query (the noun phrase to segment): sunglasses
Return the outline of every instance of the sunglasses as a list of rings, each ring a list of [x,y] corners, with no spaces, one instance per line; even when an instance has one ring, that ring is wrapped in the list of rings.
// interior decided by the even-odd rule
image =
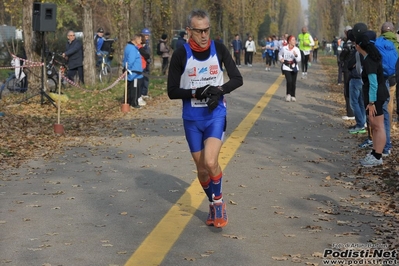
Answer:
[[[202,33],[208,34],[210,30],[210,27],[203,29],[198,29],[189,27],[191,28],[189,29],[197,33],[198,34],[204,34]]]

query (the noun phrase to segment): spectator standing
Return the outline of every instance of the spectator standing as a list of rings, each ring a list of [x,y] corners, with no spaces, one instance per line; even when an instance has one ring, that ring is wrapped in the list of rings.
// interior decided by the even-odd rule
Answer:
[[[302,60],[301,59],[302,78],[306,78],[307,77],[307,73],[309,57],[311,50],[314,45],[314,41],[312,37],[308,32],[307,26],[303,26],[305,27],[302,27],[302,31],[303,32],[298,35],[299,48],[301,52],[301,56]]]
[[[299,66],[298,63],[301,62],[301,54],[300,50],[296,46],[296,38],[292,35],[287,38],[288,44],[281,49],[279,53],[279,60],[282,64],[282,71],[285,76],[286,80],[286,101],[288,102],[293,101],[291,102],[296,102],[296,87],[297,75]]]
[[[67,78],[72,81],[75,81],[74,77],[78,72],[79,79],[82,84],[84,84],[83,65],[83,46],[81,41],[77,39],[76,38],[74,31],[69,30],[67,34],[67,38],[68,40],[66,44],[65,51],[62,55],[67,61],[68,69]]]
[[[377,49],[366,34],[360,34],[356,39],[356,49],[364,57],[362,76],[364,101],[366,108],[366,113],[368,117],[372,132],[373,140],[373,147],[372,152],[367,154],[365,158],[361,161],[361,165],[367,167],[371,167],[383,164],[382,158],[382,154],[386,141],[386,136],[384,126],[383,104],[389,98],[389,93],[386,87],[381,60],[381,56]]]
[[[135,45],[141,43],[141,34],[135,34],[132,38],[130,42],[128,42],[124,50],[123,65],[125,68],[127,63],[127,70],[128,73],[127,80],[128,80],[127,99],[129,104],[134,108],[140,108],[138,101],[139,88],[141,88],[141,83],[143,80],[143,76],[142,71],[143,73],[142,61],[140,53],[138,47]],[[134,84],[134,80],[137,80],[137,85]]]
[[[145,44],[144,42],[143,46],[146,51],[150,56],[147,60],[146,68],[144,69],[143,70],[143,83],[141,91],[141,95],[142,99],[148,99],[149,97],[148,93],[149,89],[149,81],[151,58],[150,36],[151,33],[149,29],[148,28],[144,28],[143,30],[142,28],[141,34],[143,34],[145,39]]]
[[[165,75],[168,67],[170,54],[169,55],[170,49],[167,43],[168,38],[167,34],[162,34],[160,41],[160,50],[162,53],[161,57],[162,59],[162,74]]]
[[[245,44],[245,48],[246,52],[245,57],[246,55],[246,61],[249,67],[252,67],[253,58],[253,54],[256,53],[256,48],[255,43],[252,38],[252,36],[249,36],[248,39]]]
[[[247,62],[248,59],[247,52],[245,45],[246,43],[249,39],[250,34],[248,33],[247,32],[246,37],[247,37],[245,42],[244,43],[243,49],[244,51],[244,63],[247,67],[248,64],[248,60]]]
[[[241,55],[243,48],[242,42],[240,39],[240,38],[239,34],[236,34],[235,37],[236,38],[232,41],[231,46],[233,48],[235,61],[237,67],[241,67]]]
[[[223,142],[224,133],[226,126],[226,105],[224,94],[231,92],[243,84],[242,77],[226,46],[210,39],[210,20],[208,14],[202,10],[194,10],[189,15],[187,23],[190,38],[184,49],[177,50],[172,56],[168,78],[168,95],[170,99],[182,99],[183,104],[182,113],[184,130],[191,154],[196,166],[198,179],[209,201],[209,213],[205,224],[220,228],[227,225],[228,219],[222,192],[222,179],[223,173],[218,161],[219,155]],[[223,66],[230,80],[224,82]],[[207,71],[194,71],[196,70],[207,69]]]
[[[342,82],[342,75],[343,77],[344,88],[343,93],[345,101],[345,108],[346,114],[341,118],[344,120],[355,120],[355,115],[350,103],[349,94],[350,96],[349,87],[349,71],[347,63],[349,58],[346,56],[347,54],[342,55],[342,50],[344,49],[348,50],[351,45],[351,41],[348,38],[348,32],[353,29],[352,28],[351,26],[346,26],[344,30],[344,34],[347,36],[342,40],[341,38],[342,46],[338,47],[337,61],[338,67],[338,84],[340,85]]]
[[[348,130],[350,134],[362,134],[368,132],[365,128],[366,120],[366,115],[362,87],[363,86],[361,74],[361,68],[356,66],[356,61],[360,66],[363,61],[363,57],[355,48],[355,39],[350,26],[345,27],[345,32],[347,37],[347,41],[343,43],[342,51],[340,55],[345,71],[347,71],[347,75],[349,99],[346,99],[345,92],[344,93],[345,100],[349,100],[350,108],[353,112],[355,118],[356,124]]]
[[[139,42],[135,40],[133,42],[138,49],[141,57],[142,68],[143,70],[146,69],[148,60],[149,60],[150,56],[150,55],[147,51],[144,46],[146,41],[144,35],[142,34],[140,34],[141,39],[140,42]],[[137,91],[138,97],[138,103],[140,106],[144,106],[146,105],[146,101],[143,99],[143,95],[141,94],[143,90],[144,80],[144,74],[142,79],[140,79],[140,80],[138,88],[138,93]]]
[[[175,33],[172,39],[171,44],[171,48],[174,50],[176,50],[176,46],[178,38],[179,37],[178,34]]]
[[[383,150],[383,156],[387,156],[391,153],[392,145],[390,135],[391,135],[392,121],[393,112],[394,106],[393,99],[395,94],[397,82],[397,77],[393,78],[394,77],[385,77],[387,89],[389,93],[389,97],[387,101],[383,106],[384,118],[384,125],[386,133],[386,144]],[[392,22],[385,22],[381,27],[381,34],[379,38],[383,38],[393,43],[396,49],[398,55],[399,44],[396,38],[396,34],[394,32],[394,27]],[[398,65],[398,61],[396,61],[396,72],[398,71],[397,69]]]
[[[181,31],[179,34],[178,40],[177,40],[176,44],[176,48],[175,50],[179,49],[180,47],[184,46],[184,45],[187,41],[187,33],[185,31]]]

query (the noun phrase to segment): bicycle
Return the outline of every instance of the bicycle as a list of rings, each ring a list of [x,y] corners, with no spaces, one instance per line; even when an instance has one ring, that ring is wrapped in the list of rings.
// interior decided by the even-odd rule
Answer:
[[[58,92],[59,72],[59,71],[56,66],[56,63],[60,64],[59,65],[59,69],[61,69],[61,73],[63,74],[65,72],[66,68],[66,64],[55,60],[55,57],[56,53],[52,51],[51,56],[51,57],[47,65],[46,64],[47,80],[47,85],[50,91],[55,93]],[[62,92],[65,88],[65,82],[63,79],[61,82],[61,90]],[[56,54],[60,56],[62,55],[58,54]]]
[[[107,61],[107,59],[108,55],[104,54],[101,54],[99,57],[101,56],[101,63],[98,67],[99,74],[98,74],[100,82],[102,83],[106,82],[109,83],[111,79],[112,75],[112,69],[110,65]]]

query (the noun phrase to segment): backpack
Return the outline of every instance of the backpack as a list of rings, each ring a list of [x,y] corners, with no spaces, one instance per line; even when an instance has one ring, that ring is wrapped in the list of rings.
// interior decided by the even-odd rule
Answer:
[[[375,40],[375,46],[381,54],[382,60],[383,73],[385,78],[389,77],[395,74],[396,62],[397,64],[398,58],[398,54],[396,50],[395,46],[392,42],[381,36]]]
[[[162,55],[163,53],[160,49],[161,42],[158,42],[156,49],[157,56],[158,55]]]
[[[115,50],[113,46],[113,45],[115,41],[115,39],[105,39],[103,44],[101,48],[102,51],[104,51],[108,52],[108,56],[109,60],[111,60],[113,59],[113,55]]]

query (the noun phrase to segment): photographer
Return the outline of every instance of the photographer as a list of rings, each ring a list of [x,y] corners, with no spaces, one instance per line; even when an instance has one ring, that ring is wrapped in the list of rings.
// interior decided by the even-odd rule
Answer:
[[[341,55],[342,60],[344,69],[347,73],[349,102],[355,118],[356,125],[349,129],[349,133],[354,134],[359,134],[366,133],[365,125],[366,121],[366,116],[363,97],[362,88],[362,82],[360,70],[361,68],[361,63],[363,60],[363,56],[357,52],[354,43],[355,39],[351,29],[347,31],[347,39],[348,39],[343,48]],[[357,60],[359,62],[357,68],[356,65]],[[358,57],[358,60],[355,58]]]

